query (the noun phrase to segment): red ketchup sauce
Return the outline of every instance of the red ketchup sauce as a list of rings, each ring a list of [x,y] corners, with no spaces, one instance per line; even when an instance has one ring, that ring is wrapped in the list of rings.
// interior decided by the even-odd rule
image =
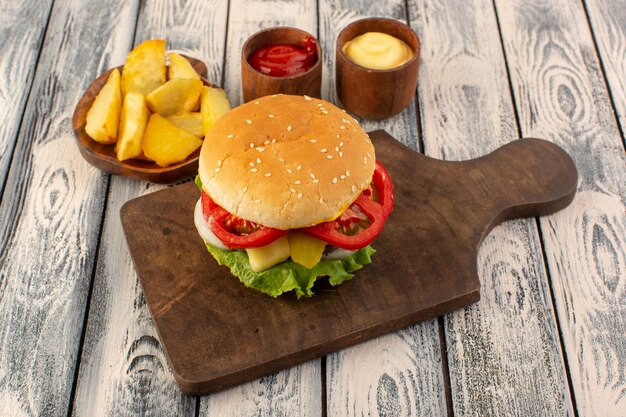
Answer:
[[[290,77],[304,73],[314,66],[318,59],[315,40],[311,37],[307,37],[304,41],[304,48],[295,45],[281,44],[270,45],[256,50],[247,60],[255,70],[267,75],[277,77]]]

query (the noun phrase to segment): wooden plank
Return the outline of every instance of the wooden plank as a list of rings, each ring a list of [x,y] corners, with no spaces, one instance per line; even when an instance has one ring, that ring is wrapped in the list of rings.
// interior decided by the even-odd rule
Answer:
[[[410,414],[434,416],[447,414],[439,336],[437,320],[430,320],[400,331],[327,356],[326,387],[328,415],[406,415]],[[322,88],[322,97],[327,99],[342,107],[335,93],[334,78],[335,46],[337,34],[350,23],[361,18],[385,16],[406,22],[405,1],[360,2],[323,0],[319,2],[320,40],[324,53],[324,74]],[[401,113],[389,119],[378,121],[358,119],[365,131],[384,129],[412,149],[420,150],[415,103],[411,103],[409,107]]]
[[[321,415],[321,396],[320,360],[318,359],[268,376],[232,389],[202,397],[200,405],[200,416],[225,416],[282,415],[317,416]],[[293,26],[304,30],[316,36],[317,32],[317,11],[315,2],[302,0],[276,1],[231,0],[230,4],[225,69],[225,78],[224,85],[232,105],[236,106],[242,103],[241,81],[241,49],[247,38],[259,30],[276,26]]]
[[[475,305],[444,317],[454,415],[557,415],[572,414],[572,410],[555,317],[553,313],[546,273],[543,262],[538,233],[534,219],[507,222],[493,230],[483,243],[479,252],[478,267],[481,284],[481,300]],[[480,156],[518,137],[493,5],[490,1],[475,0],[458,4],[409,2],[410,15],[423,43],[423,59],[419,84],[421,116],[426,154],[437,158],[460,160]]]
[[[597,46],[604,72],[621,127],[622,137],[626,131],[626,84],[623,80],[626,80],[626,0],[585,0],[586,8],[589,15],[589,20]]]
[[[127,27],[113,23],[135,19],[132,4],[116,1],[102,1],[97,3],[98,12],[109,19],[91,19],[94,4],[58,0],[55,4],[23,120],[0,209],[0,378],[0,415],[36,415],[65,416],[68,410],[84,317],[85,306],[94,264],[107,181],[105,176],[83,161],[75,144],[70,122],[74,106],[91,79],[114,61],[122,60],[121,50],[132,36]]]
[[[128,252],[119,217],[120,207],[129,199],[164,188],[122,177],[112,177],[93,290],[73,412],[76,416],[108,416],[161,415],[194,416],[196,412],[196,399],[182,394],[173,377],[146,303]],[[141,2],[135,34],[135,45],[150,38],[162,38],[168,40],[168,48],[206,61],[208,68],[207,78],[216,84],[220,84],[226,29],[227,4],[218,0],[209,2],[198,0],[182,4],[165,1]],[[131,29],[135,22],[128,22]],[[115,64],[123,64],[123,59]]]
[[[0,45],[0,75],[0,106],[3,110],[0,114],[0,197],[2,195],[6,178],[8,174],[11,157],[34,76],[39,53],[44,37],[44,33],[52,4],[52,1],[27,0],[19,2],[3,1],[0,19],[0,37],[3,41]]]
[[[580,3],[561,0],[552,2],[532,3],[523,0],[502,2],[498,0],[496,4],[522,133],[528,136],[544,137],[564,147],[575,160],[580,174],[578,194],[572,206],[560,213],[540,219],[546,255],[551,278],[555,304],[567,358],[576,406],[580,416],[623,416],[626,408],[626,346],[623,341],[626,330],[626,284],[626,157],[602,76],[584,11]]]

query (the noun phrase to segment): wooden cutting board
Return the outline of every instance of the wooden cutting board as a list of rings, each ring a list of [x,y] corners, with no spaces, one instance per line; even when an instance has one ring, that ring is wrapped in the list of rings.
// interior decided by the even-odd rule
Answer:
[[[356,272],[355,278],[337,287],[319,280],[314,287],[315,297],[297,300],[292,293],[274,299],[243,286],[225,267],[219,266],[205,248],[194,227],[192,211],[200,193],[191,182],[128,201],[121,210],[122,223],[130,251],[174,375],[182,390],[189,394],[204,394],[236,385],[412,324],[465,306],[478,300],[480,285],[477,273],[477,254],[481,241],[494,226],[506,219],[552,213],[567,206],[573,199],[577,184],[577,171],[570,157],[556,145],[537,139],[522,139],[511,143],[482,158],[461,162],[448,162],[432,159],[410,150],[382,130],[370,133],[376,148],[377,157],[388,168],[395,187],[395,209],[373,246],[378,250],[371,264]]]

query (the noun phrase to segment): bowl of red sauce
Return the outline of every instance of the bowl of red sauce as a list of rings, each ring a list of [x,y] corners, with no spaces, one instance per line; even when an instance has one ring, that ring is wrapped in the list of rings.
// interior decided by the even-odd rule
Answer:
[[[251,36],[243,45],[241,61],[243,98],[245,102],[264,96],[279,93],[297,95],[306,95],[319,98],[321,93],[322,51],[317,39],[305,31],[290,27],[276,27],[260,31]]]

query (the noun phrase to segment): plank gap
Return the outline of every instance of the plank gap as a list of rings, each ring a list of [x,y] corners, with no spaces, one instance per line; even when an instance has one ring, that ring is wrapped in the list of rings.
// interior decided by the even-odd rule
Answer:
[[[441,353],[441,359],[444,389],[447,412],[447,417],[453,417],[454,415],[452,400],[451,390],[451,386],[448,362],[447,353],[447,345],[445,337],[445,327],[444,320],[443,316],[438,316],[437,319],[438,325],[438,329]]]
[[[13,161],[17,142],[19,139],[24,119],[28,106],[34,83],[39,67],[40,60],[45,40],[47,39],[49,26],[50,21],[54,7],[54,0],[53,0],[48,11],[48,13],[44,29],[39,46],[38,52],[34,62],[34,68],[24,103],[21,116],[18,123],[18,128],[15,134],[15,138],[12,143],[12,146],[5,152],[9,153],[8,158],[9,162],[7,166],[6,173],[0,185],[0,205],[3,200],[4,193]]]
[[[228,48],[223,48],[221,71],[220,84],[221,88],[225,89],[226,75],[226,70],[225,72],[227,57],[227,52]],[[226,22],[224,44],[229,45],[229,36],[230,14],[231,6],[232,4],[230,0],[229,0],[226,9]]]
[[[500,18],[496,4],[496,0],[492,0],[493,9],[494,11],[495,17],[501,49],[504,61],[507,78],[507,82],[509,90],[510,98],[515,119],[515,126],[519,140],[522,138],[521,121],[520,123],[519,112],[517,106],[517,101],[515,96],[515,92],[513,86],[510,68],[509,61],[506,50],[500,22]],[[544,261],[545,264],[545,258]]]
[[[87,330],[87,324],[89,315],[92,296],[94,288],[94,284],[99,262],[98,263],[102,240],[101,238],[104,230],[105,216],[110,193],[111,179],[111,175],[107,175],[107,181],[103,203],[103,208],[99,226],[98,236],[94,258],[94,264],[91,273],[85,306],[82,329],[77,351],[76,364],[74,368],[74,373],[69,398],[67,417],[71,417],[73,413],[74,402],[77,388],[81,362]]]
[[[326,364],[327,360],[327,356],[320,357],[321,390],[321,417],[327,417],[328,413],[327,396],[327,372],[326,374],[327,366]]]
[[[563,360],[565,373],[572,406],[575,417],[579,417],[571,374],[569,366],[568,354],[564,342],[560,321],[558,320],[557,307],[555,301],[555,295],[551,277],[551,273],[547,257],[544,238],[542,228],[538,217],[535,217],[536,228],[537,228],[539,235],[539,243],[541,250],[542,259],[545,266],[546,276],[549,289],[550,300],[554,310],[553,314],[555,319],[560,347]]]
[[[196,396],[196,402],[194,415],[195,417],[199,417],[200,413],[201,398],[200,396]]]
[[[581,0],[582,7],[585,14],[596,56],[598,60],[604,86],[608,94],[610,104],[613,111],[613,116],[616,122],[617,127],[622,139],[622,144],[626,151],[626,136],[621,124],[615,101],[614,96],[609,84],[603,60],[599,48],[596,35],[592,25],[590,15],[585,0]]]

